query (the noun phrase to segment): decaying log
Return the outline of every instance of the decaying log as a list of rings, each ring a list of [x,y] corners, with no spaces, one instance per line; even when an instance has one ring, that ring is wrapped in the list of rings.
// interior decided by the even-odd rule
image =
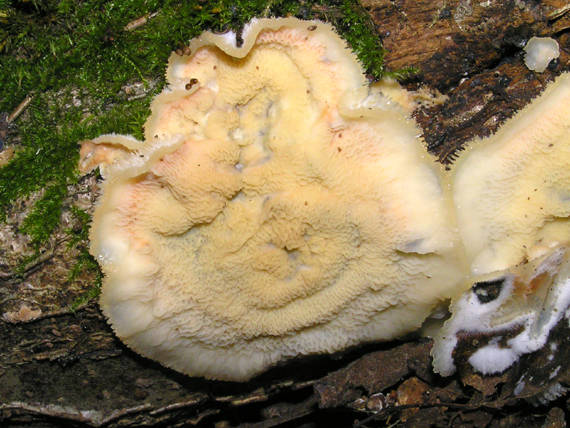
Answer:
[[[444,379],[432,373],[429,353],[431,341],[414,337],[398,342],[365,346],[339,355],[314,357],[291,362],[242,385],[187,378],[134,354],[115,338],[94,300],[71,310],[70,305],[83,295],[95,278],[87,276],[68,282],[69,271],[77,254],[67,249],[62,230],[75,227],[75,221],[65,209],[61,232],[55,235],[51,247],[34,264],[18,271],[13,263],[30,245],[18,232],[16,226],[29,206],[29,200],[14,206],[6,224],[0,227],[0,426],[88,426],[93,427],[198,425],[224,427],[239,425],[255,427],[290,426],[382,426],[396,423],[400,426],[535,426],[564,427],[569,404],[562,387],[570,385],[568,325],[561,324],[553,331],[565,345],[552,357],[543,350],[523,357],[520,363],[498,376],[482,376],[464,367],[455,375]],[[424,105],[415,114],[431,151],[443,162],[452,162],[455,153],[473,136],[486,136],[542,90],[547,82],[562,71],[570,69],[570,11],[565,0],[532,1],[528,0],[483,1],[457,0],[363,0],[363,6],[369,12],[388,51],[385,62],[392,69],[408,66],[419,67],[419,74],[405,83],[409,89],[431,88],[448,97],[444,103]],[[523,65],[521,48],[531,35],[550,36],[558,41],[562,54],[543,74],[532,73]],[[83,179],[65,204],[81,205],[91,211],[97,194],[96,178],[93,174]],[[523,388],[517,387],[523,374],[527,380]]]

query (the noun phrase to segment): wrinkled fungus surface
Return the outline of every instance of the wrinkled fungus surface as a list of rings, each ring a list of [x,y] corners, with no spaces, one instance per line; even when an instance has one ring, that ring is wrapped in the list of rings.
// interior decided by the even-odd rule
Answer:
[[[483,274],[511,268],[527,256],[537,257],[569,241],[568,112],[556,112],[568,99],[569,77],[562,78],[503,130],[462,157],[449,178],[426,151],[417,126],[408,116],[414,105],[409,94],[390,81],[370,86],[355,56],[327,23],[286,18],[253,20],[240,35],[205,33],[190,43],[190,55],[171,55],[167,72],[168,87],[154,100],[142,142],[128,136],[106,135],[82,143],[80,167],[84,172],[99,166],[105,180],[91,231],[91,251],[97,258],[105,275],[100,304],[118,336],[134,350],[188,375],[230,380],[246,380],[279,361],[301,355],[336,351],[362,342],[391,339],[417,329],[438,304],[461,293]]]
[[[335,351],[363,341],[389,339],[418,328],[437,302],[448,297],[461,274],[451,261],[456,238],[449,229],[439,169],[416,136],[421,133],[404,112],[405,107],[375,88],[370,88],[355,57],[328,24],[287,19],[253,21],[243,32],[244,44],[237,48],[235,34],[215,35],[207,32],[190,44],[191,56],[172,55],[167,74],[169,87],[154,100],[143,142],[110,134],[82,144],[82,170],[101,165],[104,177],[103,194],[94,218],[90,247],[106,274],[100,304],[119,337],[137,351],[183,373],[221,379],[244,380],[282,359],[311,353]],[[392,86],[394,100],[406,93]]]
[[[451,305],[452,316],[436,336],[432,352],[435,370],[446,376],[455,371],[454,353],[460,336],[465,343],[479,343],[468,355],[456,355],[459,360],[466,359],[475,370],[484,374],[499,373],[511,366],[522,355],[536,351],[544,346],[552,329],[564,318],[570,304],[570,264],[569,260],[570,226],[570,74],[564,74],[548,86],[543,94],[514,116],[494,135],[483,140],[474,140],[456,162],[451,177],[455,214],[469,269],[470,283],[475,285]]]

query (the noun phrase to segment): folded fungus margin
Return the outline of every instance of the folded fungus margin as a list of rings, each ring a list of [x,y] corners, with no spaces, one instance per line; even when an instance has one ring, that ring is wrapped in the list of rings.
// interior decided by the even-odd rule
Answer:
[[[570,210],[568,164],[569,133],[564,121],[567,110],[529,135],[528,146],[520,145],[525,161],[507,156],[481,156],[486,151],[499,152],[512,141],[511,134],[519,130],[525,114],[541,121],[542,106],[567,100],[569,76],[560,77],[542,96],[489,141],[476,144],[448,175],[426,151],[419,128],[409,116],[414,97],[392,83],[369,84],[357,59],[328,23],[283,18],[252,20],[240,35],[205,33],[191,42],[188,55],[172,54],[167,73],[168,87],[154,100],[142,142],[126,136],[106,135],[82,143],[80,167],[85,171],[99,166],[105,179],[91,234],[91,250],[105,273],[100,304],[118,336],[137,352],[189,375],[243,382],[278,362],[295,356],[337,351],[362,342],[391,339],[417,329],[440,303],[459,297],[481,274],[507,268],[568,243]],[[493,190],[506,185],[515,199],[522,184],[547,203],[514,214],[498,208]],[[484,233],[512,223],[523,239]],[[491,204],[478,211],[465,208],[464,195]],[[534,155],[554,163],[553,172],[533,163]],[[483,171],[480,166],[491,160],[501,165]],[[518,224],[529,213],[534,222]],[[552,151],[548,138],[560,141]]]

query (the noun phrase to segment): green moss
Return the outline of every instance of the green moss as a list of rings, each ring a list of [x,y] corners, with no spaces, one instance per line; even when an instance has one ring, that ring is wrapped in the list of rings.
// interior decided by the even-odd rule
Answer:
[[[385,73],[383,62],[385,52],[381,44],[381,40],[377,34],[370,19],[357,3],[344,0],[340,6],[341,15],[335,21],[335,25],[351,46],[361,61],[364,67],[374,79],[380,79]]]
[[[383,64],[384,51],[370,19],[355,0],[304,0],[191,0],[182,2],[165,0],[38,0],[23,2],[0,1],[0,85],[2,92],[0,111],[10,112],[26,97],[32,95],[33,99],[26,111],[17,121],[17,134],[21,139],[16,146],[17,153],[8,165],[0,168],[0,222],[4,219],[14,200],[41,191],[42,195],[22,225],[22,231],[29,234],[37,247],[46,242],[58,223],[62,204],[69,186],[77,182],[78,142],[104,133],[117,132],[142,137],[142,126],[149,112],[148,107],[150,99],[163,88],[165,66],[170,52],[182,46],[205,29],[223,30],[238,29],[254,16],[297,16],[305,19],[316,18],[332,22],[351,45],[372,77],[379,78],[386,73]],[[142,80],[148,92],[138,99],[128,100],[122,86]],[[124,29],[128,23],[143,16],[150,17],[146,24],[132,30]]]
[[[89,275],[94,278],[88,290],[72,302],[70,308],[74,311],[88,303],[91,300],[98,297],[101,290],[102,278],[102,274],[96,261],[88,252],[87,245],[90,217],[88,213],[76,207],[71,207],[71,212],[77,221],[77,227],[67,231],[69,240],[67,245],[69,249],[76,247],[79,251],[79,256],[75,259],[75,263],[69,272],[68,280],[71,285],[85,274]]]
[[[101,292],[101,275],[99,275],[98,280],[95,285],[91,286],[87,291],[72,302],[68,307],[73,311],[75,311],[89,303],[92,300],[98,298]],[[90,259],[83,260],[81,256],[77,265],[79,269],[98,269],[98,266],[94,260]],[[91,263],[95,263],[94,265]]]
[[[22,224],[21,231],[29,235],[32,239],[33,243],[38,244],[47,241],[53,229],[59,224],[62,202],[66,194],[66,187],[60,184],[56,184],[47,188],[40,200],[36,202],[31,213],[25,219]]]

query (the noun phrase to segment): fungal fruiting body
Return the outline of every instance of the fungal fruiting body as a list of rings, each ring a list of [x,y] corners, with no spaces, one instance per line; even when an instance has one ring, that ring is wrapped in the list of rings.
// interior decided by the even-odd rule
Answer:
[[[524,59],[525,65],[531,70],[538,72],[544,72],[552,60],[557,59],[561,53],[557,41],[549,37],[532,37],[524,47],[525,54]]]
[[[460,336],[464,343],[479,343],[467,356],[464,347],[460,359],[467,360],[474,369],[485,374],[500,373],[514,363],[521,355],[536,351],[545,344],[552,328],[568,314],[570,300],[570,75],[564,74],[546,88],[543,94],[509,120],[496,134],[486,139],[473,141],[456,162],[452,173],[453,199],[458,225],[474,286],[451,306],[452,316],[436,336],[433,351],[434,369],[445,376],[455,372],[454,354]]]
[[[408,94],[392,83],[369,86],[355,56],[327,23],[286,18],[253,20],[242,32],[243,44],[237,46],[235,34],[204,34],[190,43],[191,55],[171,55],[167,72],[168,87],[153,102],[142,142],[126,136],[106,135],[82,143],[80,167],[84,172],[99,165],[105,180],[91,231],[91,252],[98,260],[105,275],[100,304],[118,336],[135,351],[189,375],[228,380],[246,380],[278,362],[299,355],[337,351],[362,342],[391,339],[417,329],[437,305],[460,294],[477,275],[508,269],[527,253],[516,246],[530,245],[536,256],[568,239],[567,160],[557,160],[542,144],[540,149],[517,147],[534,178],[545,179],[544,170],[528,160],[544,151],[562,182],[537,183],[542,204],[522,226],[508,224],[519,214],[499,211],[491,234],[487,234],[485,213],[477,211],[471,219],[462,198],[464,191],[490,197],[491,211],[502,198],[497,186],[487,189],[472,181],[479,172],[476,153],[497,152],[526,185],[528,176],[516,173],[519,157],[510,158],[509,134],[466,154],[449,178],[426,151],[418,128],[409,117],[411,103]],[[496,179],[510,183],[511,175],[485,173],[476,177],[488,185]],[[563,139],[553,152],[566,154],[568,129],[556,122]],[[519,202],[516,185],[508,188]],[[538,130],[533,141],[542,141]]]
[[[378,88],[370,88],[354,55],[328,24],[290,19],[255,20],[243,30],[244,45],[236,47],[235,37],[206,33],[190,43],[191,56],[172,55],[167,72],[168,88],[154,100],[145,129],[145,142],[111,134],[83,143],[81,165],[84,171],[101,164],[105,180],[91,233],[91,250],[100,263],[105,275],[100,304],[118,336],[135,350],[183,373],[217,379],[245,380],[283,359],[300,355],[336,351],[361,342],[393,338],[417,329],[436,304],[449,297],[464,274],[456,255],[457,237],[449,228],[448,197],[441,184],[440,170],[416,136],[421,132],[405,112],[406,93],[392,84],[390,98]]]
[[[479,275],[502,270],[520,263],[524,260],[538,257],[556,246],[569,243],[570,237],[570,74],[564,74],[546,88],[543,94],[509,120],[496,134],[483,140],[472,141],[453,166],[452,179],[454,209],[457,214],[458,228],[465,249],[472,274]]]

